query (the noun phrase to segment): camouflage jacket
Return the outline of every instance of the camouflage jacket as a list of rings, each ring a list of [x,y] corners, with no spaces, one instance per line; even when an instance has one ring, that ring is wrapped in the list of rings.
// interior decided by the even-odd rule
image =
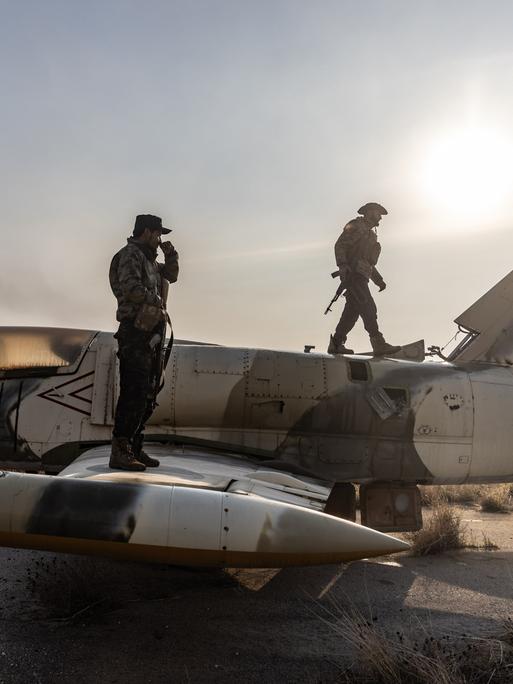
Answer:
[[[378,286],[383,285],[383,278],[375,267],[379,258],[381,247],[375,232],[367,223],[363,217],[358,217],[347,223],[335,244],[335,257],[338,268],[348,267],[351,272],[364,276],[367,280],[371,279]]]
[[[109,278],[111,288],[118,302],[116,317],[118,321],[135,318],[142,303],[156,304],[162,294],[162,279],[164,278],[171,283],[176,282],[179,270],[178,261],[178,253],[174,251],[165,256],[165,263],[156,262],[157,253],[131,236],[127,241],[127,245],[114,255],[110,265]]]

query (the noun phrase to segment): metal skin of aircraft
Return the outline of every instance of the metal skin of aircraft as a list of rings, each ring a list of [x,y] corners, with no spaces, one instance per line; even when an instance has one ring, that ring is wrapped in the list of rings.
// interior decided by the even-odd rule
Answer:
[[[322,512],[330,495],[330,488],[316,479],[268,469],[266,460],[249,456],[251,449],[205,440],[205,436],[177,437],[166,420],[162,426],[152,416],[151,439],[144,449],[161,460],[161,467],[141,473],[110,470],[108,466],[111,424],[117,393],[116,345],[112,334],[60,329],[0,328],[0,353],[4,369],[0,389],[0,455],[6,465],[29,473],[3,471],[0,475],[0,546],[53,550],[177,564],[231,567],[278,567],[342,562],[396,552],[408,548],[407,544],[386,534]],[[33,398],[37,401],[28,414],[23,407]],[[29,474],[41,469],[59,473],[55,475]],[[189,349],[215,349],[199,345],[185,345]],[[182,345],[175,345],[173,366]],[[159,402],[166,396],[167,384],[159,396]]]
[[[161,458],[162,467],[137,474],[108,469],[108,454],[118,387],[116,344],[112,333],[45,328],[0,328],[0,460],[9,468],[31,472],[59,473],[59,477],[6,472],[0,478],[0,544],[113,555],[190,564],[273,566],[342,561],[401,550],[406,545],[382,532],[418,529],[422,524],[418,484],[513,482],[513,419],[513,271],[456,320],[466,336],[443,364],[414,360],[420,344],[409,345],[393,359],[363,355],[339,356],[229,347],[176,341],[156,409],[146,428],[147,451]],[[361,525],[355,525],[355,482],[360,485]]]

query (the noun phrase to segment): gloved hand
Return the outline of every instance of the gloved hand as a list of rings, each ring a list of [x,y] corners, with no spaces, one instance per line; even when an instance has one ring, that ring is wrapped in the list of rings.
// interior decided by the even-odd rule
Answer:
[[[167,256],[172,254],[176,251],[173,245],[170,241],[168,241],[160,243],[160,247],[163,253]]]
[[[158,294],[152,293],[148,293],[147,298],[147,303],[162,308],[163,304],[162,299]]]
[[[386,284],[383,280],[382,282],[379,286],[379,290],[377,291],[381,292],[386,289]]]

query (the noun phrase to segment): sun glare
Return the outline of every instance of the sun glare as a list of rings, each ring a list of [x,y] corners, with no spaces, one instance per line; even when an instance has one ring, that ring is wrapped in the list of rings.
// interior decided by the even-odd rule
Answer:
[[[477,218],[490,214],[497,214],[511,197],[513,189],[513,146],[508,137],[492,129],[472,127],[459,129],[435,139],[428,148],[423,167],[423,187],[429,202],[440,210],[457,214],[463,219],[471,217]]]

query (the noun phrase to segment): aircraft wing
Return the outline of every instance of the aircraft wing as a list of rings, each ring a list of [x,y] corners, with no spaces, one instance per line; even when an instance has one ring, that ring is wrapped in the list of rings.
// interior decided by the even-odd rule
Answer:
[[[312,510],[323,511],[331,489],[329,483],[312,478],[301,477],[269,468],[265,465],[230,453],[203,447],[164,445],[156,443],[145,443],[145,451],[151,456],[160,460],[161,465],[157,468],[149,468],[143,472],[132,472],[109,469],[108,464],[110,453],[110,446],[97,447],[88,451],[61,472],[59,477],[140,484],[145,485],[154,484],[258,495],[274,500],[286,502],[305,507]]]
[[[4,472],[0,478],[0,545],[61,551],[176,564],[230,567],[276,567],[336,563],[395,552],[409,548],[406,543],[377,531],[321,512],[330,493],[326,483],[271,470],[244,458],[203,448],[145,444],[148,454],[160,459],[161,467],[140,473],[111,470],[108,466],[110,446],[100,446],[86,452],[57,476],[35,475]]]

